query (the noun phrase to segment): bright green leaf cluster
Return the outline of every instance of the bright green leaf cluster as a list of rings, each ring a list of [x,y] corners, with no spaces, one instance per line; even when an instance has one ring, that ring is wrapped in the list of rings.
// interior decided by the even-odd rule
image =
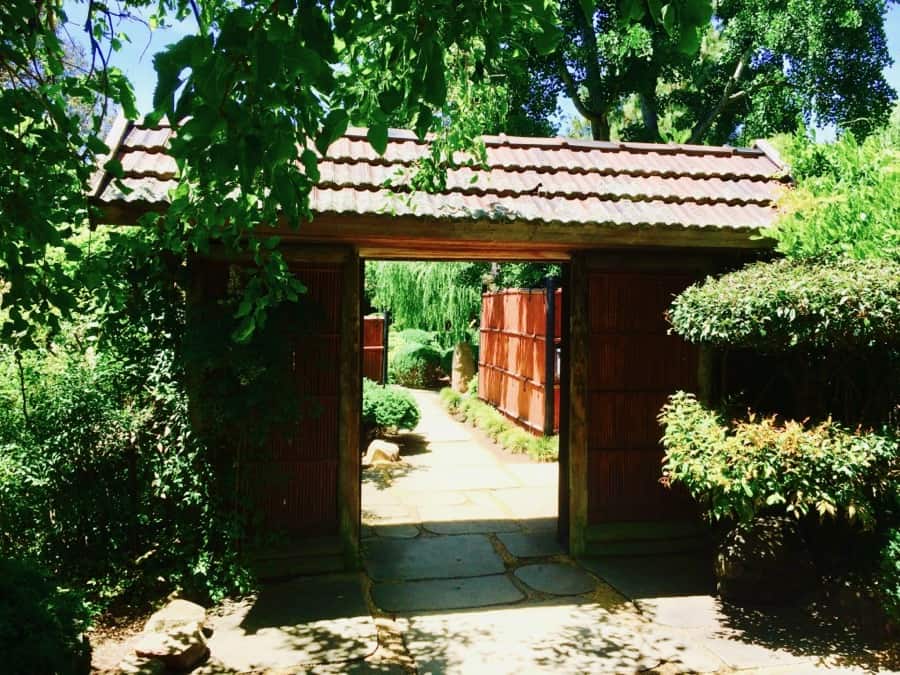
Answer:
[[[415,399],[406,391],[396,386],[382,386],[364,377],[363,384],[362,424],[367,431],[380,433],[386,430],[414,429],[420,421],[420,411]]]
[[[777,240],[777,249],[789,257],[800,258],[840,255],[867,259],[900,261],[900,128],[900,108],[896,108],[888,126],[860,142],[850,133],[831,143],[814,143],[804,134],[799,134],[787,140],[784,153],[791,166],[791,174],[797,186],[788,193],[782,204],[787,212],[764,234]]]
[[[832,350],[879,347],[896,347],[900,342],[900,263],[888,261],[870,261],[846,258],[837,260],[779,260],[769,263],[755,263],[735,272],[691,286],[676,298],[667,315],[675,332],[692,342],[717,347],[745,347],[766,351],[779,351],[789,349]]]
[[[888,433],[869,433],[853,432],[830,420],[808,427],[794,421],[780,423],[773,418],[756,419],[752,414],[746,419],[727,424],[720,415],[700,404],[693,395],[680,392],[670,397],[659,417],[664,430],[662,441],[666,453],[663,464],[664,481],[682,484],[699,500],[711,518],[749,520],[761,513],[784,512],[801,516],[814,512],[823,517],[842,517],[871,528],[882,511],[878,504],[900,497],[898,438]]]

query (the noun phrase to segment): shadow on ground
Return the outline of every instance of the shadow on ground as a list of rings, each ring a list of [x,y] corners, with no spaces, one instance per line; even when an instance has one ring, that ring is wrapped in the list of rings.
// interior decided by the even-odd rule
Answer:
[[[581,561],[585,566],[633,601],[648,620],[663,627],[679,629],[686,639],[712,651],[731,667],[759,667],[788,664],[791,657],[818,665],[878,672],[900,668],[900,656],[896,645],[890,645],[880,638],[848,624],[822,603],[783,607],[763,606],[741,606],[723,602],[716,597],[711,553],[661,556],[619,557]]]

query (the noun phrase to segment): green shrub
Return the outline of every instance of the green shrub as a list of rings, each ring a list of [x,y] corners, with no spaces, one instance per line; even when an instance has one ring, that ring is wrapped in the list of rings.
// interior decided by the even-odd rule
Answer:
[[[468,382],[467,391],[468,394],[476,398],[478,394],[478,385],[479,379],[477,371]],[[477,355],[476,357],[476,363],[477,361]]]
[[[763,233],[778,240],[778,250],[791,257],[800,258],[836,255],[858,258],[900,260],[900,171],[897,166],[900,155],[900,108],[896,108],[888,126],[859,143],[851,134],[844,134],[834,143],[816,143],[804,134],[792,138],[784,149],[796,185],[781,202],[784,212],[775,225]]]
[[[433,346],[437,345],[437,333],[418,329],[406,329],[404,330],[395,332],[390,335],[390,340],[394,341],[398,346],[412,343],[416,344]]]
[[[881,560],[878,583],[882,605],[893,621],[900,623],[900,528],[889,530],[881,555]]]
[[[448,411],[452,414],[458,413],[463,397],[461,394],[448,387],[445,387],[440,392],[440,400]]]
[[[669,312],[669,318],[675,332],[692,342],[723,347],[745,347],[768,351],[778,351],[791,348],[838,350],[845,348],[876,347],[896,347],[900,342],[900,263],[881,261],[877,263],[846,258],[841,260],[795,261],[784,259],[769,263],[755,263],[735,272],[691,286],[675,299]]]
[[[440,398],[446,409],[463,421],[481,429],[494,441],[511,452],[526,454],[539,461],[558,461],[558,437],[537,437],[513,423],[492,406],[474,396],[471,392],[461,395],[449,388],[441,389]]]
[[[420,422],[420,410],[414,399],[408,392],[393,386],[382,386],[364,377],[363,384],[363,399],[362,422],[366,436],[382,434],[387,430],[412,429]]]
[[[407,343],[397,348],[391,358],[389,364],[389,371],[392,381],[404,386],[418,388],[428,388],[436,385],[441,375],[441,367],[442,353],[434,347],[417,343]]]
[[[3,659],[2,668],[5,672],[27,675],[65,675],[90,672],[90,648],[83,636],[90,615],[82,600],[74,592],[59,589],[43,570],[22,561],[0,557],[0,653]]]
[[[843,517],[869,528],[874,525],[883,504],[897,487],[891,471],[898,463],[898,439],[890,434],[854,433],[829,420],[808,428],[795,420],[780,424],[773,418],[757,419],[753,416],[728,426],[717,413],[702,406],[693,395],[680,392],[671,397],[659,416],[664,429],[662,441],[665,449],[663,468],[665,481],[682,483],[714,519],[729,518],[746,521],[763,512],[785,512],[801,516],[811,512],[824,516]]]

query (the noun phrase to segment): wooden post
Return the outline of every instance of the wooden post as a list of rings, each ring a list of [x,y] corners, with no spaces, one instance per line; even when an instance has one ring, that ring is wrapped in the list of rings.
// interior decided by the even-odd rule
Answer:
[[[563,300],[568,311],[569,329],[564,346],[568,356],[568,407],[568,469],[569,515],[569,551],[572,556],[584,554],[586,532],[588,521],[588,444],[587,395],[589,352],[589,283],[586,260],[583,254],[575,254],[570,265],[569,282],[563,289]]]
[[[360,466],[360,422],[362,402],[361,380],[362,376],[362,340],[361,299],[363,278],[361,262],[355,250],[343,265],[341,312],[341,345],[339,418],[338,507],[340,533],[346,566],[350,569],[359,568],[360,502],[361,481]]]
[[[546,280],[546,303],[545,354],[544,410],[543,432],[544,436],[552,436],[554,431],[555,403],[554,393],[556,375],[555,370],[556,361],[555,352],[555,278],[548,276]]]
[[[390,312],[386,309],[383,313],[382,362],[382,372],[381,385],[388,385],[388,352],[389,330]]]

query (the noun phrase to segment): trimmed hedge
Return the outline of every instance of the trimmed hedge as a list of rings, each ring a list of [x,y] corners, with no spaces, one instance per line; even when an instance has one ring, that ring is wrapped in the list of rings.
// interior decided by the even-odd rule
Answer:
[[[668,314],[673,330],[691,342],[718,347],[743,347],[772,352],[790,349],[829,350],[900,346],[900,264],[887,261],[864,261],[846,258],[836,260],[798,261],[783,259],[768,263],[756,263],[716,279],[710,278],[687,289],[675,299]]]
[[[413,429],[420,422],[420,410],[414,398],[407,392],[397,387],[380,385],[364,377],[363,385],[362,425],[366,435],[379,434],[389,429]]]
[[[537,437],[516,425],[491,406],[472,395],[462,395],[449,388],[443,388],[440,393],[441,402],[450,413],[481,429],[494,441],[511,452],[519,454],[526,454],[538,461],[552,462],[558,460],[558,436],[544,437]]]
[[[441,366],[443,358],[442,352],[432,346],[415,343],[407,343],[398,347],[391,357],[389,363],[389,371],[392,381],[404,386],[418,388],[427,388],[435,386],[438,382],[442,373]]]
[[[666,453],[663,464],[664,481],[682,483],[714,519],[732,519],[748,521],[760,513],[778,511],[801,516],[811,512],[857,522],[870,529],[887,504],[896,499],[900,485],[897,477],[900,461],[897,438],[887,432],[881,434],[852,432],[830,420],[808,427],[797,421],[778,423],[774,417],[758,419],[754,416],[728,424],[715,412],[706,408],[691,394],[679,392],[670,397],[659,416],[664,431],[662,441]]]

